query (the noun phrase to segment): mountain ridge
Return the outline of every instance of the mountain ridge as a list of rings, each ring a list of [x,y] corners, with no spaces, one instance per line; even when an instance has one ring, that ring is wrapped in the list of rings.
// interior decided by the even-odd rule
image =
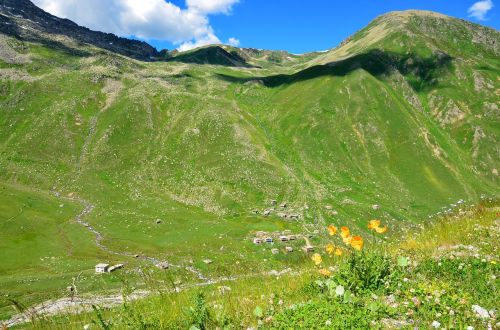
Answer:
[[[293,55],[285,51],[271,51],[232,47],[225,45],[209,45],[182,52],[164,50],[160,52],[146,42],[119,37],[109,33],[94,31],[80,26],[69,20],[56,17],[35,6],[30,0],[1,0],[0,9],[3,33],[19,37],[28,37],[28,27],[32,30],[52,34],[62,34],[81,42],[88,43],[113,52],[143,61],[178,61],[182,62],[188,60],[194,63],[236,66],[244,67],[250,65],[240,56],[247,57],[251,60],[255,54],[268,52],[272,59],[268,60],[263,64],[277,64],[291,57],[314,57],[313,64],[324,63],[330,59],[332,52],[337,60],[347,54],[343,48],[344,44],[352,44],[352,38],[363,31],[357,32],[347,38],[336,47],[323,52],[313,52],[297,55]],[[410,19],[416,17],[430,17],[438,19],[453,20],[457,18],[430,11],[418,10],[411,10],[389,12],[381,15],[372,20],[368,26],[378,24],[377,30],[373,32],[379,40],[384,38],[384,28],[380,28],[380,24],[400,22],[407,24]],[[489,30],[493,32],[499,32],[493,29],[459,19],[463,22],[474,27]],[[221,49],[229,49],[229,53],[218,56],[207,54],[207,51],[221,52]],[[23,24],[11,21],[21,18],[25,19]],[[13,31],[12,27],[18,25],[24,27]],[[494,49],[498,50],[498,45],[493,45]],[[214,56],[213,63],[209,60]]]
[[[78,25],[70,20],[59,18],[44,11],[28,0],[2,0],[0,3],[0,32],[10,35],[22,38],[30,38],[34,32],[34,38],[42,38],[38,33],[43,33],[64,35],[80,42],[91,44],[110,51],[133,58],[146,61],[154,60],[162,56],[156,49],[145,42],[119,37],[113,34],[95,31],[89,29]],[[20,18],[22,22],[16,23]]]

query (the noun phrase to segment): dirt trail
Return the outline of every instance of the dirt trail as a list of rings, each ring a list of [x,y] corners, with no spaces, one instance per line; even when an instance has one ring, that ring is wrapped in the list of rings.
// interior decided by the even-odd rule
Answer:
[[[103,307],[112,307],[117,306],[125,302],[123,295],[119,294],[104,296],[99,296],[88,294],[70,298],[65,298],[50,300],[29,308],[24,312],[14,316],[10,320],[4,321],[4,324],[9,327],[29,322],[31,319],[69,313],[81,313],[91,310],[91,306],[95,305]],[[180,292],[189,288],[205,286],[217,284],[222,282],[233,281],[246,278],[266,276],[277,276],[288,274],[294,276],[300,274],[292,271],[291,269],[286,269],[280,272],[274,270],[269,272],[244,274],[230,277],[222,277],[214,279],[207,277],[199,270],[193,266],[185,266],[170,264],[170,267],[179,268],[184,268],[188,271],[196,275],[201,282],[181,285],[175,287],[171,289],[166,289],[162,292]],[[75,216],[75,222],[83,226],[95,236],[95,243],[97,247],[110,254],[118,255],[126,257],[134,257],[136,254],[128,252],[116,251],[103,244],[104,236],[94,227],[84,220],[95,208],[95,205],[83,199],[76,197],[63,197],[60,192],[53,191],[53,194],[62,201],[67,200],[75,201],[84,206],[83,210]],[[129,301],[144,298],[154,293],[146,290],[137,290],[125,298]],[[143,255],[138,257],[155,265],[162,261],[152,257]]]
[[[76,215],[75,222],[85,227],[89,231],[94,234],[95,238],[95,243],[97,247],[106,252],[110,254],[118,255],[126,257],[131,257],[139,256],[138,258],[149,262],[155,265],[163,261],[154,257],[128,252],[118,251],[114,250],[103,244],[104,236],[95,228],[83,219],[94,210],[95,206],[87,201],[80,198],[70,197],[69,200],[76,201],[83,205],[84,209],[80,213]],[[192,266],[189,266],[184,268],[197,275],[199,279],[209,282],[211,280],[205,276],[198,270]],[[177,268],[182,267],[182,266],[169,263],[170,266]],[[60,193],[56,193],[56,196],[60,198]]]
[[[10,327],[28,322],[32,319],[38,317],[54,315],[65,313],[80,313],[89,310],[93,304],[105,307],[112,307],[124,303],[124,297],[119,294],[110,296],[85,296],[70,298],[63,298],[55,300],[50,300],[27,309],[24,313],[19,314],[4,323],[6,326]],[[107,253],[127,257],[134,257],[139,254],[114,250],[103,244],[104,236],[95,228],[90,224],[84,220],[95,208],[95,205],[83,199],[75,197],[62,197],[61,192],[53,191],[53,194],[62,201],[67,200],[75,201],[84,206],[83,210],[75,216],[75,222],[83,226],[95,236],[95,245],[99,248]],[[224,280],[233,280],[230,278],[223,278],[215,280],[209,278],[193,266],[186,266],[186,270],[196,275],[202,282],[180,286],[168,291],[177,292],[190,287],[203,286],[217,283]],[[136,291],[126,299],[133,300],[143,298],[151,294],[151,291]],[[163,261],[153,257],[140,254],[139,258],[155,265]],[[184,267],[180,265],[169,264],[170,267],[179,268]]]

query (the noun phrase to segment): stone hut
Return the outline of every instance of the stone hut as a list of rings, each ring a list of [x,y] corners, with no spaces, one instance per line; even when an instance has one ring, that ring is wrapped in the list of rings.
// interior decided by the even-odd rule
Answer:
[[[98,273],[107,273],[109,268],[109,264],[104,263],[100,263],[95,266],[95,272]]]

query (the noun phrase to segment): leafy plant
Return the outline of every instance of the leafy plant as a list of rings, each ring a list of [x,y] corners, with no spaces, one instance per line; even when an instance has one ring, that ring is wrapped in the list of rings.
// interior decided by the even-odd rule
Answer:
[[[188,309],[188,321],[191,328],[194,329],[204,330],[207,329],[210,322],[210,315],[209,310],[207,306],[204,294],[202,292],[198,292],[195,297],[193,306]]]
[[[97,320],[93,320],[93,323],[99,326],[104,330],[109,330],[112,328],[111,323],[110,321],[106,321],[101,310],[96,306],[92,304],[92,308],[96,317],[97,317]]]
[[[339,269],[334,275],[333,280],[339,284],[344,286],[353,292],[357,292],[369,290],[377,290],[383,285],[385,280],[392,274],[392,268],[391,259],[388,257],[380,254],[363,252],[350,254],[345,263],[342,263]]]

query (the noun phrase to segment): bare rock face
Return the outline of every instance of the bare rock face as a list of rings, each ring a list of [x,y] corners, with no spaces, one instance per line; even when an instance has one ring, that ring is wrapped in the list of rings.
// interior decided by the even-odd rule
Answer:
[[[117,36],[113,34],[94,31],[80,26],[69,20],[59,18],[48,13],[37,7],[30,0],[3,0],[0,4],[0,32],[17,38],[23,40],[33,40],[40,41],[41,35],[56,35],[68,37],[82,43],[90,44],[103,49],[139,60],[148,61],[159,59],[162,55],[153,47],[145,42],[123,38]],[[47,41],[51,41],[56,44],[58,42],[49,37]]]

